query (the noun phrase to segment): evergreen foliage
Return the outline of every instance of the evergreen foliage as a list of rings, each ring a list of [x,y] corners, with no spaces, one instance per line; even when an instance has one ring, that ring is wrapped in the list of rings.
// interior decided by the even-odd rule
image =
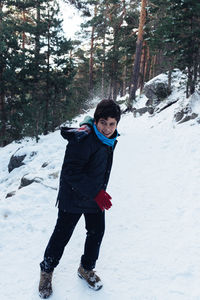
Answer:
[[[73,5],[83,13],[85,19],[77,36],[77,40],[71,41],[66,38],[62,30],[62,22],[59,17],[59,9],[58,0],[2,0],[0,4],[0,145],[5,145],[13,140],[19,139],[26,135],[33,136],[37,139],[40,134],[46,134],[54,129],[87,105],[87,100],[96,97],[117,99],[117,95],[125,95],[130,92],[133,81],[133,67],[136,60],[138,69],[135,87],[142,90],[144,82],[163,72],[169,71],[169,89],[170,87],[170,75],[173,68],[179,68],[187,73],[186,93],[188,97],[199,86],[200,67],[200,26],[200,2],[192,0],[152,0],[147,2],[146,13],[147,18],[142,30],[144,34],[142,39],[139,60],[136,51],[136,44],[138,35],[141,1],[123,0],[62,0],[69,5]]]
[[[94,27],[93,56],[93,73],[94,95],[101,95],[102,98],[106,97],[116,100],[118,93],[125,94],[127,88],[123,89],[125,80],[126,82],[130,78],[131,68],[135,47],[136,35],[134,35],[133,29],[138,26],[138,21],[137,0],[134,4],[130,1],[127,5],[125,1],[114,0],[110,1],[103,0],[99,1],[86,1],[89,5],[91,17],[89,20],[86,20],[82,27],[85,32]],[[85,53],[89,58],[89,54],[91,51],[91,46],[89,51]],[[96,15],[93,14],[94,6],[96,6]],[[129,81],[126,86],[128,87]]]
[[[82,29],[86,35],[89,31],[87,47],[90,49],[83,52],[88,59],[88,65],[85,59],[84,65],[79,68],[84,68],[87,79],[92,78],[94,91],[93,95],[97,94],[103,97],[112,97],[115,101],[118,94],[124,95],[130,89],[131,79],[131,72],[135,59],[137,33],[141,1],[121,1],[115,0],[109,1],[105,0],[95,1],[89,0],[84,2],[84,7],[88,9],[91,17],[82,25]],[[144,82],[163,72],[169,71],[169,90],[170,88],[170,75],[173,68],[178,68],[188,73],[188,80],[186,88],[186,92],[187,96],[193,93],[198,84],[199,72],[199,41],[200,31],[199,27],[200,5],[198,1],[190,0],[153,0],[147,2],[148,4],[146,8],[147,18],[144,28],[144,39],[139,73],[138,86],[142,89]],[[93,66],[89,69],[91,53]],[[97,12],[94,16],[94,7],[97,6]],[[88,79],[88,89],[90,88],[91,84]],[[93,37],[89,34],[94,31]]]
[[[69,55],[72,48],[72,42],[64,37],[62,29],[62,21],[58,18],[59,8],[57,1],[48,1],[44,0],[30,1],[19,1],[1,1],[0,16],[0,36],[1,40],[0,47],[0,121],[0,144],[4,145],[13,140],[19,139],[26,135],[33,136],[37,139],[40,133],[46,134],[64,121],[72,115],[70,102],[67,98],[70,93],[70,85],[75,74],[73,62]]]
[[[157,1],[153,0],[151,3],[150,12],[152,20],[150,23],[153,29],[154,30],[150,30],[148,39],[151,44],[153,49],[155,50],[159,48],[163,49],[163,53],[166,58],[165,65],[168,60],[168,68],[172,67],[177,67],[184,71],[186,71],[188,76],[187,89],[187,96],[193,93],[198,82],[198,72],[200,57],[200,29],[199,25],[200,17],[200,4],[198,1],[190,0],[161,0]]]

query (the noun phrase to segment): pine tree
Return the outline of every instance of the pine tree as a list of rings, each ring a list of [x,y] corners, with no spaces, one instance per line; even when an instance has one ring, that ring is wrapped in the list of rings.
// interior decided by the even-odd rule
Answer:
[[[90,1],[90,5],[97,6],[97,11],[95,15],[93,15],[91,19],[85,23],[82,27],[86,30],[91,27],[94,31],[92,35],[92,41],[90,49],[92,49],[92,70],[93,86],[94,84],[95,93],[101,93],[102,97],[111,98],[115,100],[119,92],[123,90],[126,91],[126,85],[129,86],[129,76],[130,70],[129,65],[135,49],[132,39],[136,37],[132,34],[136,21],[135,15],[137,15],[136,5],[131,3],[127,3],[124,1],[110,1],[102,0],[100,1]]]
[[[1,1],[0,6],[0,145],[3,146],[8,144],[11,125],[11,117],[14,112],[17,100],[19,96],[21,86],[17,74],[18,70],[22,68],[23,60],[22,54],[20,51],[20,36],[22,33],[22,29],[19,16],[17,13],[18,11],[18,6],[23,3],[19,1],[17,3],[14,1]]]
[[[136,45],[136,51],[133,68],[133,72],[131,82],[130,93],[128,105],[128,109],[131,110],[133,100],[135,100],[135,94],[138,87],[138,83],[140,67],[140,61],[142,53],[143,39],[144,31],[144,27],[146,20],[146,11],[147,1],[145,0],[141,0],[141,5],[140,18],[138,32],[137,40]]]
[[[35,136],[38,141],[39,134],[49,132],[65,120],[69,110],[66,99],[69,92],[69,87],[72,81],[74,75],[73,64],[69,54],[72,48],[72,43],[65,38],[61,29],[62,23],[58,16],[59,7],[57,1],[37,0],[38,1],[1,1],[0,20],[0,35],[1,39],[0,56],[0,115],[1,119],[0,128],[0,133],[1,145],[5,145],[14,139],[19,139],[25,135]]]
[[[151,15],[156,24],[151,32],[150,37],[151,44],[153,45],[154,49],[162,48],[165,56],[165,66],[168,60],[168,70],[177,67],[186,72],[188,76],[186,91],[187,96],[193,93],[197,84],[197,76],[199,64],[199,51],[200,43],[199,39],[200,31],[199,27],[200,15],[200,4],[198,1],[188,0],[181,0],[183,1],[176,0],[168,1],[160,0],[158,1],[152,0],[150,9]]]

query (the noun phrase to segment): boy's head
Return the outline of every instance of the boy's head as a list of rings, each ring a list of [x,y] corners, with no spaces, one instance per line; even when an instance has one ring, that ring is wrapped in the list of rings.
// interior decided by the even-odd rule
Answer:
[[[100,118],[106,119],[109,117],[113,118],[117,121],[117,125],[119,121],[121,116],[121,111],[119,105],[117,104],[112,100],[108,99],[105,99],[98,103],[98,104],[94,113],[94,119],[97,124]]]
[[[113,100],[105,99],[104,98],[97,106],[94,115],[95,124],[96,124],[98,130],[105,136],[109,138],[112,136],[115,131],[116,128],[121,116],[121,111],[119,105],[114,102]]]

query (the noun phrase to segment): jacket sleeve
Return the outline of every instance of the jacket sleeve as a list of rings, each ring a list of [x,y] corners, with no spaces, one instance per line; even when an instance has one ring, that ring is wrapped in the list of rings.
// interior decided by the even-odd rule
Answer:
[[[84,198],[91,199],[93,200],[102,187],[103,185],[105,174],[105,157],[100,152],[100,155],[96,153],[92,153],[92,147],[90,143],[90,139],[86,138],[78,142],[78,141],[69,142],[66,150],[65,157],[62,170],[61,177],[68,182],[71,186],[73,190],[80,194]],[[87,170],[90,169],[90,172]]]

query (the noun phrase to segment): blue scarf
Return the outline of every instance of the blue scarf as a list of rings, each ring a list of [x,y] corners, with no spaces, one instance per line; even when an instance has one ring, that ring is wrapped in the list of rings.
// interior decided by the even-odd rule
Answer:
[[[113,139],[108,138],[98,131],[98,130],[95,124],[93,124],[93,126],[95,133],[97,136],[102,142],[103,143],[113,148],[116,140],[118,136],[118,132],[116,131],[117,133],[115,138],[111,138]]]

